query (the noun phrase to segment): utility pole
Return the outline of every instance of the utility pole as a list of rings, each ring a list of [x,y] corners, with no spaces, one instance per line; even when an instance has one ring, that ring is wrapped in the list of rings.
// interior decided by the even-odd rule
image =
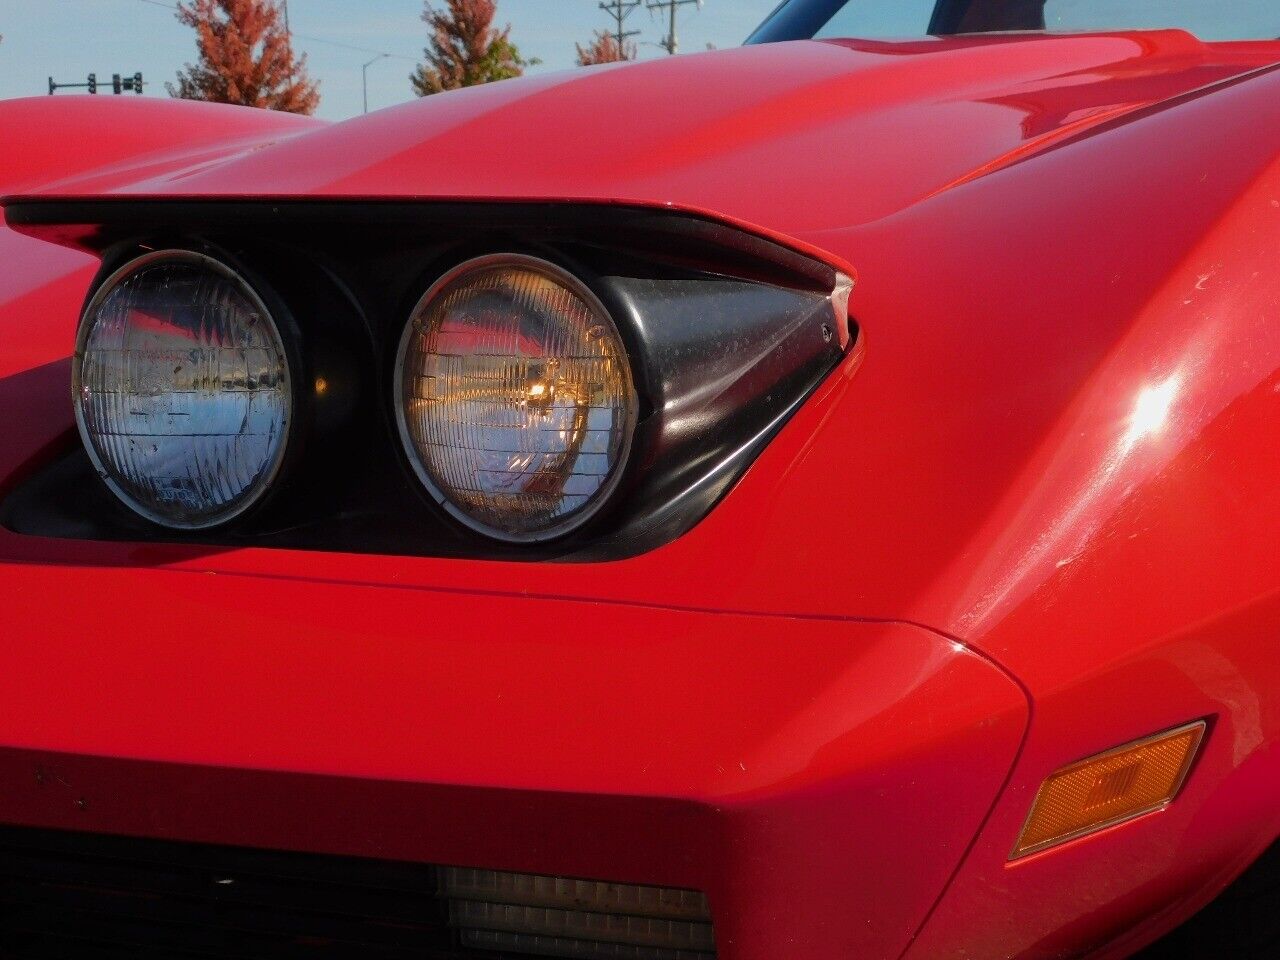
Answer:
[[[280,0],[282,10],[285,33],[291,38],[291,32],[289,23],[288,0]]]
[[[672,56],[678,52],[677,20],[678,8],[695,3],[700,8],[703,0],[647,0],[647,10],[653,11],[667,8],[669,12],[669,33],[661,44]]]
[[[615,21],[615,31],[611,34],[617,43],[619,50],[623,51],[625,56],[626,40],[633,36],[639,35],[641,31],[637,30],[625,30],[625,23],[630,14],[641,5],[642,0],[600,0],[598,5],[600,9],[610,15]]]

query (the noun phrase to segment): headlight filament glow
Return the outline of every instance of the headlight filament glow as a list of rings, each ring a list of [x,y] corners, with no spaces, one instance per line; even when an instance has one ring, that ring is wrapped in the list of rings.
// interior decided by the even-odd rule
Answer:
[[[558,267],[534,258],[506,254],[465,263],[433,286],[418,305],[402,342],[397,370],[397,409],[402,437],[420,479],[443,506],[471,528],[500,539],[527,543],[562,535],[583,524],[605,502],[626,460],[635,419],[636,400],[625,349],[606,310],[584,285]]]

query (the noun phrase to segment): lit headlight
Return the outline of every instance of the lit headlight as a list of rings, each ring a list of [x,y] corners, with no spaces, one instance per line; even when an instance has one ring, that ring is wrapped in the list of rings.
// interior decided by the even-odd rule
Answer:
[[[455,517],[479,532],[507,541],[530,542],[560,536],[582,525],[605,503],[626,462],[636,418],[637,400],[626,352],[615,326],[599,300],[576,278],[548,262],[525,256],[499,255],[466,262],[436,283],[417,305],[401,342],[396,369],[396,405],[401,435],[413,466],[429,492]]]
[[[161,251],[136,259],[110,277],[92,298],[81,322],[73,371],[76,418],[87,451],[105,482],[126,505],[150,521],[176,529],[203,529],[229,522],[259,501],[269,487],[284,458],[293,410],[289,365],[279,329],[262,300],[241,276],[215,259],[190,251]]]

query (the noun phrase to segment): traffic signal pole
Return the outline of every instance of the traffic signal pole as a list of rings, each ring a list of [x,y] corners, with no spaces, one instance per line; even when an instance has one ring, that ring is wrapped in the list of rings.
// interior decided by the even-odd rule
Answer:
[[[133,76],[123,76],[119,74],[113,74],[112,83],[112,92],[117,95],[127,92],[132,92],[139,95],[143,93],[144,80],[141,72],[136,72]],[[90,94],[98,94],[97,73],[89,73],[85,83],[56,83],[52,77],[48,77],[48,92],[51,96],[59,89],[85,89]]]

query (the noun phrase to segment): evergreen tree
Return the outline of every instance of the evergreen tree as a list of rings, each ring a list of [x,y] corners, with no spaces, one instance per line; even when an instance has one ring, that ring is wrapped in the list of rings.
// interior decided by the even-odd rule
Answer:
[[[429,29],[429,45],[424,49],[425,60],[410,77],[414,92],[420,96],[521,76],[530,62],[521,58],[518,49],[510,40],[510,24],[498,30],[493,24],[496,13],[496,0],[446,0],[443,9],[437,9],[427,0],[422,17]]]
[[[196,30],[199,62],[187,65],[178,75],[177,84],[165,84],[171,96],[188,99],[242,105],[311,115],[319,104],[318,85],[306,74],[306,56],[296,57],[274,0],[185,0],[178,5],[177,19]]]

